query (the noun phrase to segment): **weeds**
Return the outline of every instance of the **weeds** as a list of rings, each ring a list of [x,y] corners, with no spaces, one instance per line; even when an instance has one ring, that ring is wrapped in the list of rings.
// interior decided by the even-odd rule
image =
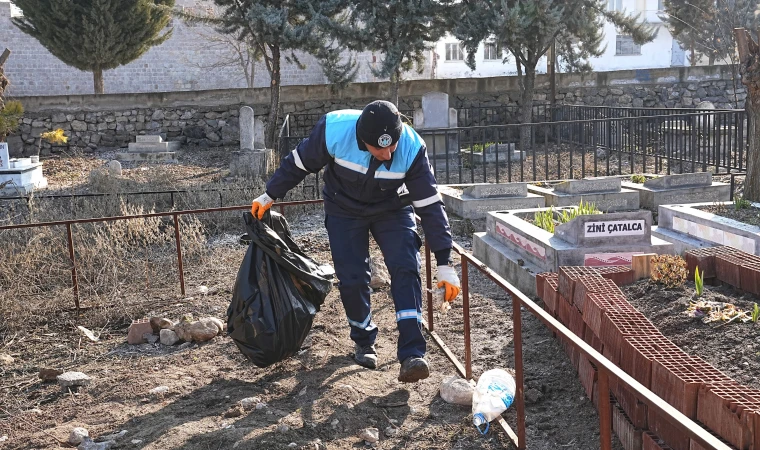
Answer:
[[[734,199],[734,204],[735,210],[748,209],[752,206],[750,201],[746,199],[742,196],[735,196]]]
[[[550,207],[548,210],[538,211],[534,214],[534,225],[552,233],[554,233],[556,224],[566,223],[579,216],[584,215],[602,214],[596,207],[595,204],[581,201],[577,207],[570,209],[566,209],[555,213],[554,207]]]
[[[759,317],[760,319],[760,308],[757,303],[754,303],[754,306],[751,315],[751,321],[754,323],[758,322],[757,321]]]
[[[631,182],[638,184],[642,184],[646,182],[646,177],[643,175],[639,174],[635,174],[631,176]]]
[[[673,255],[660,255],[651,257],[652,273],[651,277],[652,281],[662,284],[669,288],[682,286],[685,282],[688,274],[686,262],[682,257]]]

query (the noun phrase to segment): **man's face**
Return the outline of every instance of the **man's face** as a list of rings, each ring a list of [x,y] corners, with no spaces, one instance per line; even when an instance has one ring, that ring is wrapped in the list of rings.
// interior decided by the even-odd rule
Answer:
[[[391,155],[397,149],[398,142],[395,143],[388,147],[383,148],[370,145],[365,142],[365,144],[370,153],[379,161],[387,161],[391,159]]]

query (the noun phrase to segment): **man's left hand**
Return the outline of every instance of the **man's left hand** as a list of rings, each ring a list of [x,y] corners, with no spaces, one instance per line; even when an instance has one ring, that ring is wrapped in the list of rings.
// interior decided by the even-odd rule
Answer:
[[[459,278],[454,268],[448,265],[443,266],[438,266],[437,278],[438,282],[437,287],[445,289],[444,298],[447,302],[453,302],[459,294],[461,289],[461,286]]]

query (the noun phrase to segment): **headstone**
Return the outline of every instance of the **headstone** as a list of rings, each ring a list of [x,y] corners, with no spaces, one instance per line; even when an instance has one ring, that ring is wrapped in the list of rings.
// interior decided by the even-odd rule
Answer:
[[[9,155],[8,144],[3,141],[0,145],[0,169],[10,169],[10,159]]]
[[[258,149],[262,150],[266,148],[265,141],[265,126],[263,121],[258,118],[254,118],[254,149]]]
[[[114,176],[121,176],[122,174],[122,167],[120,162],[116,160],[111,160],[107,165],[107,167],[109,175]]]
[[[449,120],[448,127],[453,128],[459,127],[458,126],[458,113],[457,109],[453,108],[449,108]]]
[[[163,142],[162,136],[158,135],[140,135],[136,136],[136,143],[142,143],[159,144]]]
[[[712,110],[716,109],[714,104],[711,102],[707,101],[703,101],[698,104],[696,108],[699,109],[707,109]]]
[[[621,179],[616,177],[610,177],[608,178],[593,178],[578,180],[571,180],[560,183],[554,186],[554,191],[561,193],[573,195],[603,192],[621,192]]]
[[[515,143],[506,143],[504,144],[492,144],[486,147],[485,153],[489,154],[497,152],[506,155],[507,152],[515,152],[516,147]]]
[[[240,146],[241,150],[254,150],[254,133],[255,129],[254,124],[254,112],[252,108],[248,106],[244,106],[240,108],[239,115],[240,139]]]
[[[528,193],[527,183],[510,183],[506,184],[484,184],[469,186],[463,189],[463,194],[473,198],[515,197],[527,197]]]
[[[643,185],[645,188],[657,190],[670,189],[677,189],[691,187],[706,187],[712,185],[712,174],[708,172],[695,173],[679,174],[663,176],[647,180]]]
[[[419,129],[423,129],[425,127],[424,120],[424,115],[422,110],[421,109],[417,109],[414,111],[414,115],[413,120],[415,128]]]
[[[445,128],[449,127],[449,101],[448,94],[441,92],[428,92],[422,96],[422,109],[424,117],[424,128]]]

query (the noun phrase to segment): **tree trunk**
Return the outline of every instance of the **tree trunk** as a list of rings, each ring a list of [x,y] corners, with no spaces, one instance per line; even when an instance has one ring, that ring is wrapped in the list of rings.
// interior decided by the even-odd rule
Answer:
[[[280,92],[281,71],[280,50],[279,46],[272,46],[271,76],[270,95],[270,105],[269,118],[266,131],[266,147],[270,149],[275,148],[275,142],[278,132]]]
[[[535,65],[526,65],[523,79],[520,103],[520,123],[524,124],[528,124],[532,123],[532,111],[534,90],[536,74]],[[526,126],[520,127],[520,151],[528,151],[530,145],[532,133],[532,127]]]
[[[94,92],[96,94],[104,94],[104,88],[103,73],[102,69],[98,68],[93,70]]]
[[[696,64],[695,45],[693,42],[691,45],[690,51],[691,53],[690,62],[690,66],[694,67]]]
[[[389,101],[398,107],[399,101],[400,74],[400,70],[398,67],[391,76],[390,82],[391,86],[391,89]]]
[[[748,32],[743,29],[734,29],[740,61],[740,72],[742,83],[746,86],[748,96],[745,102],[745,109],[747,113],[748,126],[747,135],[748,142],[747,157],[747,172],[744,185],[744,198],[753,202],[760,202],[760,134],[757,126],[760,122],[760,48],[752,39]]]

